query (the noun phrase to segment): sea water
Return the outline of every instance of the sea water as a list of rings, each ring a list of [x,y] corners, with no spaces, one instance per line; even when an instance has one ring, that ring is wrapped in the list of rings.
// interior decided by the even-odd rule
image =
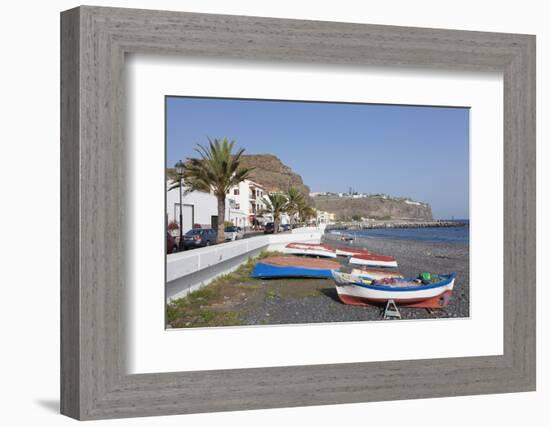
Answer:
[[[456,221],[465,224],[464,226],[450,227],[437,227],[415,228],[385,228],[377,229],[347,230],[341,232],[349,235],[353,235],[360,237],[412,240],[431,242],[439,242],[461,244],[469,244],[469,220]]]

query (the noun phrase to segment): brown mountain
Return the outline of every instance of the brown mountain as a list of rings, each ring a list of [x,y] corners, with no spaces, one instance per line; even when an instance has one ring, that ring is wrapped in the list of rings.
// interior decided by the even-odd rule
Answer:
[[[263,186],[269,191],[277,191],[286,192],[290,186],[294,186],[310,201],[309,195],[310,191],[308,186],[304,184],[301,176],[296,173],[289,167],[283,164],[277,156],[269,154],[262,154],[248,155],[244,154],[241,158],[242,167],[255,168],[251,173],[251,180]]]
[[[336,220],[350,220],[354,217],[358,217],[385,220],[396,219],[419,220],[433,220],[431,208],[430,204],[416,202],[405,198],[395,198],[385,195],[376,195],[353,198],[347,195],[340,197],[337,195],[324,195],[313,198],[316,208],[323,211],[327,211],[336,214]]]

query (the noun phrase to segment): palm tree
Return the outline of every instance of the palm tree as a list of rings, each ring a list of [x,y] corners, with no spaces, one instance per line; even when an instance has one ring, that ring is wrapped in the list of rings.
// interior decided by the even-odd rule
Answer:
[[[290,217],[290,222],[292,226],[294,217],[299,211],[301,205],[305,203],[305,199],[302,193],[295,187],[291,185],[288,189],[286,196],[288,200],[287,203],[287,212]]]
[[[315,218],[317,217],[317,213],[316,209],[310,206],[306,206],[303,210],[302,213],[304,220],[307,222],[308,219]]]
[[[217,233],[217,243],[225,242],[224,230],[226,194],[233,187],[249,177],[252,168],[245,168],[240,166],[240,158],[245,150],[241,147],[234,155],[232,151],[235,143],[225,138],[223,140],[217,139],[212,140],[208,139],[209,143],[207,147],[198,144],[195,149],[201,158],[188,158],[184,166],[183,176],[188,192],[193,191],[200,191],[213,193],[217,199],[218,216]]]
[[[301,203],[298,207],[298,213],[300,220],[300,222],[304,222],[308,219],[316,216],[316,211],[313,207],[309,206],[304,200],[304,203]]]
[[[281,193],[271,193],[264,197],[263,201],[266,206],[266,210],[273,215],[274,225],[274,233],[277,233],[278,231],[280,221],[280,217],[282,213],[286,212],[287,208],[288,200],[285,194]]]

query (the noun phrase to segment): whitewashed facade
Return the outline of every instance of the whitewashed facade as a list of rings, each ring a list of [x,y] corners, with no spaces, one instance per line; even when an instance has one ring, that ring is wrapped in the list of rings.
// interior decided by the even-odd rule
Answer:
[[[262,199],[267,193],[261,185],[249,180],[245,180],[229,190],[226,197],[225,220],[244,228],[250,228],[255,224],[268,222],[269,218],[258,218],[257,214],[266,207]],[[213,194],[198,191],[184,194],[182,199],[183,211],[183,234],[191,229],[194,224],[198,224],[203,228],[211,228],[217,224],[217,199]],[[166,210],[167,224],[174,221],[179,224],[180,194],[178,187],[167,192],[166,201]]]
[[[317,210],[317,224],[327,224],[335,221],[335,214],[329,212]]]
[[[267,193],[264,187],[250,180],[244,180],[236,186],[229,190],[226,200],[226,205],[231,206],[231,211],[226,217],[230,219],[234,224],[243,227],[251,227],[256,224],[262,224],[265,218],[259,218],[258,215],[265,207],[263,199]]]
[[[213,223],[217,221],[217,200],[215,196],[209,193],[195,191],[187,194],[183,193],[182,202],[183,208],[182,212],[183,216],[183,224],[182,231],[185,233],[192,228],[194,224],[198,224],[203,228],[211,228]],[[174,221],[179,224],[180,204],[180,192],[178,187],[167,192],[166,197],[166,209],[167,225]]]

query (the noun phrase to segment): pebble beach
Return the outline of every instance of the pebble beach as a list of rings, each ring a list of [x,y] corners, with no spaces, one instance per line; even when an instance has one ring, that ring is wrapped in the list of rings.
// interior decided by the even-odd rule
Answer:
[[[369,321],[384,320],[384,308],[376,306],[356,306],[343,304],[339,299],[332,279],[287,278],[283,279],[251,279],[249,270],[244,270],[239,274],[227,278],[221,283],[212,285],[192,294],[191,302],[185,303],[186,298],[181,300],[184,305],[179,309],[175,307],[174,320],[170,323],[170,327],[237,326],[255,325],[298,324]],[[438,309],[399,307],[401,320],[426,319],[467,318],[470,314],[469,265],[469,245],[465,243],[451,243],[366,237],[357,237],[351,242],[343,241],[338,234],[324,233],[323,242],[334,247],[348,247],[368,250],[377,254],[394,256],[399,265],[398,270],[406,277],[417,277],[422,271],[438,274],[457,273],[452,299],[446,307]],[[339,257],[337,261],[345,263],[345,258]]]
[[[377,254],[390,255],[396,258],[399,264],[399,270],[405,277],[415,277],[422,271],[442,274],[455,272],[457,277],[451,302],[445,308],[434,310],[422,308],[412,308],[400,307],[401,320],[422,319],[467,318],[470,314],[469,265],[469,244],[425,242],[408,240],[365,238],[357,238],[352,242],[341,241],[338,235],[325,234],[322,242],[337,247],[350,247],[369,250]],[[332,281],[306,279],[299,281],[294,280],[293,286],[303,286],[307,283],[311,286],[317,285],[320,292],[318,296],[308,296],[300,298],[266,298],[259,305],[242,310],[242,324],[254,325],[263,324],[292,324],[382,320],[384,310],[376,306],[361,307],[342,304],[339,300]],[[278,281],[264,281],[264,286],[276,286]]]
[[[469,254],[469,245],[458,243],[427,242],[410,240],[386,239],[371,238],[365,237],[356,238],[351,242],[342,241],[339,236],[324,234],[323,242],[334,246],[360,248],[365,248],[377,254],[390,255],[397,259],[399,266],[399,271],[406,277],[415,277],[422,271],[439,274],[445,274],[453,272],[457,274],[453,295],[450,304],[444,308],[433,312],[439,313],[438,317],[469,317],[470,313]],[[425,309],[402,308],[401,312],[402,318],[429,318],[434,317]]]

